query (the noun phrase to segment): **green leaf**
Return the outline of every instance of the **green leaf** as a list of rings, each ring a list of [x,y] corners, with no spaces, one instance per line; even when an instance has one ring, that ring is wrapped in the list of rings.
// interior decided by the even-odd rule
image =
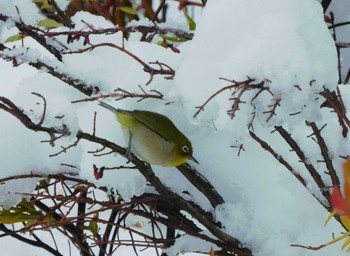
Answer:
[[[186,39],[173,36],[171,36],[161,35],[160,37],[166,40],[173,42],[185,42],[188,40]]]
[[[42,4],[40,8],[42,9],[40,10],[49,9],[53,9],[54,7],[50,4],[46,2]]]
[[[20,40],[22,40],[25,36],[20,34],[16,34],[16,35],[11,36],[6,39],[5,42],[6,43],[14,42]]]
[[[48,0],[32,0],[32,2],[36,3],[40,6],[41,10],[46,9],[52,9],[54,8],[53,5],[49,4]]]
[[[42,27],[55,28],[64,26],[63,25],[63,24],[56,21],[52,19],[48,19],[50,18],[41,20],[37,23],[37,26]]]
[[[96,221],[92,221],[90,222],[88,227],[90,231],[91,231],[93,235],[97,235],[98,233],[98,225]]]
[[[37,211],[32,203],[28,202],[26,199],[22,199],[22,200],[18,205],[7,210],[1,210],[0,213],[0,223],[7,224],[12,224],[20,222],[27,222],[32,223],[38,220],[44,221],[43,220],[47,221],[51,218],[50,217],[44,216],[42,212],[41,211]]]
[[[25,199],[23,198],[20,203],[19,203],[17,208],[21,209],[21,211],[36,212],[37,212],[33,204],[29,202]]]
[[[185,9],[183,9],[183,12],[187,20],[187,22],[189,26],[189,28],[191,31],[196,29],[196,24],[193,19],[189,16]]]
[[[119,10],[125,13],[133,15],[137,15],[138,14],[137,10],[133,9],[135,8],[124,6],[120,7],[119,6]]]
[[[90,221],[88,228],[91,231],[93,235],[97,235],[99,230],[97,222],[99,215],[97,212],[94,216],[92,221]]]
[[[0,223],[7,224],[12,224],[20,222],[25,222],[33,220],[36,220],[43,217],[43,215],[39,212],[32,212],[28,213],[22,212],[14,212],[7,210],[0,212]]]
[[[36,188],[36,190],[43,189],[47,192],[48,192],[48,188],[50,185],[50,179],[42,179],[44,180],[40,180]]]

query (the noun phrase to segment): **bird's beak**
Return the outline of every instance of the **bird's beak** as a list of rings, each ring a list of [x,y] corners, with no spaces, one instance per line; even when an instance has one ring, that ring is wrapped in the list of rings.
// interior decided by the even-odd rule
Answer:
[[[190,158],[191,160],[198,164],[200,163],[191,155]]]

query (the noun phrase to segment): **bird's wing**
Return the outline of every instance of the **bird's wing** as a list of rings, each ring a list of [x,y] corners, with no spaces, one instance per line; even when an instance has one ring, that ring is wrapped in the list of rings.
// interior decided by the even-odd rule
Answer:
[[[163,115],[156,113],[148,111],[136,110],[128,112],[136,119],[148,128],[166,140],[170,142],[173,142],[178,140],[177,136],[182,135],[182,134],[176,127],[170,119]]]

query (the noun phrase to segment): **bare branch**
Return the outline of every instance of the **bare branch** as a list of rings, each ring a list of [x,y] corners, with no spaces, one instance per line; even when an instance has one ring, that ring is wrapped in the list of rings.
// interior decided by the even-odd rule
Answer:
[[[164,95],[158,91],[156,90],[149,90],[154,94],[148,93],[140,86],[138,87],[141,89],[142,93],[132,93],[124,89],[120,88],[116,89],[114,93],[105,94],[101,94],[93,97],[76,100],[75,100],[70,103],[76,103],[87,102],[105,99],[108,98],[114,98],[117,100],[119,100],[127,98],[141,98],[137,101],[141,102],[140,101],[150,98],[163,100]]]
[[[325,185],[320,175],[312,164],[310,164],[300,147],[287,131],[281,126],[275,126],[275,129],[279,132],[282,137],[290,146],[297,155],[301,161],[303,163],[318,186],[321,192],[328,202],[330,203],[330,198],[330,194]],[[329,211],[331,211],[331,208],[329,203],[329,205],[321,204]]]
[[[158,75],[158,74],[167,76],[174,77],[175,73],[176,72],[172,69],[168,69],[166,70],[162,67],[166,65],[164,64],[160,65],[159,61],[157,64],[160,66],[160,69],[155,69],[153,68],[138,57],[134,54],[124,48],[112,43],[101,43],[97,44],[90,44],[90,46],[86,48],[74,51],[66,51],[62,53],[65,54],[69,54],[82,53],[88,51],[94,50],[95,48],[102,47],[109,47],[117,49],[122,52],[123,52],[132,58],[136,61],[143,66],[143,70],[148,73],[150,74],[150,80],[145,84],[148,85],[152,80],[154,75]]]
[[[37,33],[37,29],[31,25],[27,25],[21,22],[15,21],[15,25],[21,32],[23,34],[33,38],[35,40],[46,49],[54,56],[58,59],[56,60],[62,61],[62,57],[60,52],[54,47],[52,45],[48,44],[46,39]],[[5,22],[10,19],[11,21],[11,18],[2,14],[0,14],[0,20],[4,21]]]
[[[249,87],[252,82],[256,80],[252,79],[249,79],[241,82],[237,82],[233,80],[229,80],[222,78],[220,78],[220,79],[228,81],[232,83],[231,85],[227,86],[224,87],[217,91],[208,98],[201,106],[197,106],[196,108],[198,109],[196,113],[195,113],[193,117],[196,118],[201,111],[204,111],[204,107],[214,98],[221,93],[227,90],[236,89],[234,93],[233,94],[238,91],[243,89],[244,91],[248,89],[246,88]],[[239,98],[239,97],[234,99],[234,103],[232,109],[235,109],[233,110],[233,114],[231,113],[230,115],[232,119],[232,114],[234,117],[234,113],[238,108],[237,104],[238,105],[241,102]]]
[[[321,135],[321,130],[319,129],[318,128],[315,122],[310,122],[306,121],[307,126],[311,127],[316,138],[324,160],[325,160],[327,168],[331,177],[333,186],[335,186],[339,187],[340,183],[340,182],[335,169],[334,169],[332,161],[330,156],[328,152],[328,148],[322,136]]]

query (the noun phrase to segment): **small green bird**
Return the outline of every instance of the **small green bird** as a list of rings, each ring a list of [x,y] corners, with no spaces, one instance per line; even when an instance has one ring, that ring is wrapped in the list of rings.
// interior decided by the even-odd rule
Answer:
[[[178,166],[190,160],[192,160],[198,164],[198,162],[192,155],[193,151],[191,143],[185,135],[180,132],[170,119],[163,115],[154,112],[139,110],[130,111],[121,109],[117,109],[108,104],[100,101],[99,104],[114,113],[124,133],[124,137],[128,140],[128,152],[132,152],[146,162],[152,164],[166,166]]]

